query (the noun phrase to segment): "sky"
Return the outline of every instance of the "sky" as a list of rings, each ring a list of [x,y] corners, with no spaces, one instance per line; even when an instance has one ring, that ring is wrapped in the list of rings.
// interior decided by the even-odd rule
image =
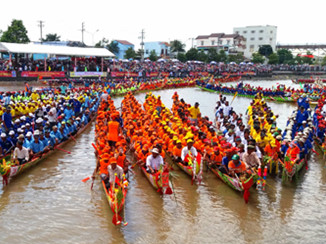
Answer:
[[[233,0],[229,1],[207,0],[196,1],[168,0],[163,1],[147,0],[92,0],[58,0],[54,1],[34,0],[1,0],[0,30],[6,31],[13,19],[21,19],[28,31],[28,35],[31,41],[38,41],[40,37],[40,29],[38,25],[39,20],[44,21],[43,38],[49,33],[55,33],[61,36],[61,40],[71,40],[82,41],[81,29],[83,21],[85,25],[84,42],[88,45],[92,45],[104,37],[110,41],[115,39],[128,41],[134,44],[137,50],[140,45],[140,33],[143,28],[145,32],[145,41],[171,41],[176,39],[186,44],[188,49],[192,44],[192,39],[200,35],[207,35],[218,32],[233,33],[233,28],[255,25],[274,25],[278,27],[277,36],[277,42],[283,44],[312,44],[321,43],[326,44],[326,34],[323,27],[326,5],[326,0],[275,0],[271,1],[259,0]]]

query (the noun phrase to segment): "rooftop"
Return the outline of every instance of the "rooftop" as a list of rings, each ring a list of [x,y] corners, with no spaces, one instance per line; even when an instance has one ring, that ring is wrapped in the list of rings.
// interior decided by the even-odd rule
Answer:
[[[124,45],[135,45],[125,40],[115,40],[115,41],[120,43]]]

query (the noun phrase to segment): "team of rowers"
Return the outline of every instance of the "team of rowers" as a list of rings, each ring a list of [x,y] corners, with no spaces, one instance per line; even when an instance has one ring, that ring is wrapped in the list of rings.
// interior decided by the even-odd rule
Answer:
[[[86,125],[90,120],[92,116],[96,113],[99,101],[99,93],[95,90],[83,88],[77,89],[67,89],[64,93],[53,89],[41,90],[18,93],[13,99],[6,93],[2,100],[4,103],[2,107],[4,111],[2,115],[2,123],[0,135],[0,153],[1,157],[10,154],[13,150],[13,157],[14,163],[22,165],[34,158],[42,155],[52,149],[57,145],[74,136],[80,128]]]
[[[236,92],[242,95],[248,95],[253,96],[259,93],[267,97],[285,97],[289,98],[298,99],[300,95],[305,95],[303,96],[309,95],[310,98],[315,100],[321,94],[326,92],[324,88],[317,87],[313,87],[313,88],[306,84],[303,88],[298,89],[287,87],[284,85],[277,85],[276,87],[270,88],[256,87],[249,84],[244,84],[243,82],[239,82],[236,86],[228,86],[218,83],[211,82],[209,79],[197,79],[196,82],[197,85],[212,90],[224,93],[230,93],[234,94]]]
[[[140,104],[131,93],[128,93],[122,101],[122,112],[114,111],[113,101],[108,96],[104,111],[110,115],[106,125],[102,115],[98,123],[98,136],[97,143],[101,158],[99,167],[103,179],[111,179],[116,174],[121,178],[123,173],[127,173],[129,161],[125,158],[125,153],[130,150],[136,157],[136,164],[146,168],[147,172],[155,174],[167,165],[164,162],[167,154],[171,156],[175,162],[191,167],[196,163],[199,167],[201,160],[198,155],[203,156],[203,161],[207,162],[209,167],[215,168],[226,174],[237,177],[249,173],[257,173],[259,168],[268,164],[272,160],[283,159],[288,156],[295,163],[300,161],[311,148],[311,144],[313,132],[309,109],[305,108],[307,100],[300,104],[299,111],[292,114],[285,131],[282,133],[281,129],[277,128],[276,121],[278,116],[274,114],[258,93],[248,108],[248,127],[244,123],[243,114],[237,114],[221,94],[216,107],[215,125],[206,117],[202,117],[200,111],[198,102],[191,106],[182,99],[179,100],[177,92],[173,96],[173,106],[171,111],[165,107],[160,98],[148,92],[144,105]]]

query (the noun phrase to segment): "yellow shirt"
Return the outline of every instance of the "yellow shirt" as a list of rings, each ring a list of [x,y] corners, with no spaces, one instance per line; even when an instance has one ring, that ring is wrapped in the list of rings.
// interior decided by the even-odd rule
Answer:
[[[197,119],[199,114],[200,114],[200,112],[199,108],[195,108],[193,105],[192,107],[188,109],[189,112],[192,119]]]

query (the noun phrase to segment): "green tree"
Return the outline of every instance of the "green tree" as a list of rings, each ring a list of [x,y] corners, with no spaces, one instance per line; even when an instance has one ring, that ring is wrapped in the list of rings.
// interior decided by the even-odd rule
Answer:
[[[253,53],[251,61],[254,63],[263,63],[265,59],[264,56],[259,53]]]
[[[278,64],[279,62],[279,56],[275,53],[273,53],[269,55],[268,59],[268,63],[271,64]]]
[[[174,40],[170,42],[170,49],[172,53],[176,53],[178,54],[180,52],[185,52],[185,44],[184,44],[178,40]]]
[[[133,58],[133,60],[136,56],[136,53],[133,48],[131,48],[131,47],[127,49],[125,53],[124,58],[127,59]]]
[[[51,34],[50,32],[48,35],[47,33],[45,40],[43,37],[42,41],[45,42],[56,41],[60,41],[60,38],[62,38],[55,33]]]
[[[322,60],[321,65],[324,66],[326,65],[326,55]]]
[[[228,58],[224,50],[220,50],[220,51],[218,55],[219,57],[219,61],[222,62],[226,63]]]
[[[207,58],[208,58],[206,53],[202,50],[198,53],[197,58],[198,61],[207,62]]]
[[[107,46],[109,42],[109,40],[105,38],[101,38],[103,39],[101,40],[97,43],[96,42],[95,47],[99,48],[103,47],[107,47]]]
[[[144,54],[144,50],[140,49],[138,49],[136,53],[135,59],[136,58],[137,59],[141,59]]]
[[[186,52],[186,56],[187,60],[197,60],[198,58],[198,50],[196,48],[192,48],[190,49]]]
[[[306,64],[312,64],[313,62],[313,58],[307,57],[304,56],[302,59],[303,63]],[[307,55],[312,55],[312,53],[308,51],[306,54]]]
[[[207,61],[209,62],[214,61],[219,62],[220,60],[220,58],[215,48],[211,48],[208,50],[207,57]]]
[[[111,41],[110,44],[107,44],[106,47],[108,50],[116,55],[118,54],[120,50],[118,44],[119,43],[115,41]]]
[[[235,54],[237,55],[230,55],[229,53],[228,58],[228,62],[234,62],[238,64],[244,61],[245,58],[244,58],[243,54],[239,53]]]
[[[13,19],[10,26],[9,25],[7,31],[4,31],[1,37],[1,42],[20,43],[26,43],[30,42],[30,41],[27,35],[27,31],[24,25],[23,24],[22,20],[19,20]]]
[[[155,50],[153,50],[150,52],[149,59],[153,62],[155,62],[158,58],[158,57]]]
[[[299,54],[294,58],[294,62],[292,63],[297,64],[303,64],[303,60],[301,56],[299,56]]]
[[[183,53],[178,53],[176,58],[181,62],[186,62],[187,60],[187,58],[185,54]]]
[[[273,50],[271,46],[269,45],[264,45],[260,46],[260,47],[258,51],[258,53],[266,57],[267,57],[273,53]]]
[[[277,51],[277,54],[279,58],[279,63],[282,64],[288,64],[292,62],[293,62],[293,55],[291,51],[286,49],[281,49]]]

